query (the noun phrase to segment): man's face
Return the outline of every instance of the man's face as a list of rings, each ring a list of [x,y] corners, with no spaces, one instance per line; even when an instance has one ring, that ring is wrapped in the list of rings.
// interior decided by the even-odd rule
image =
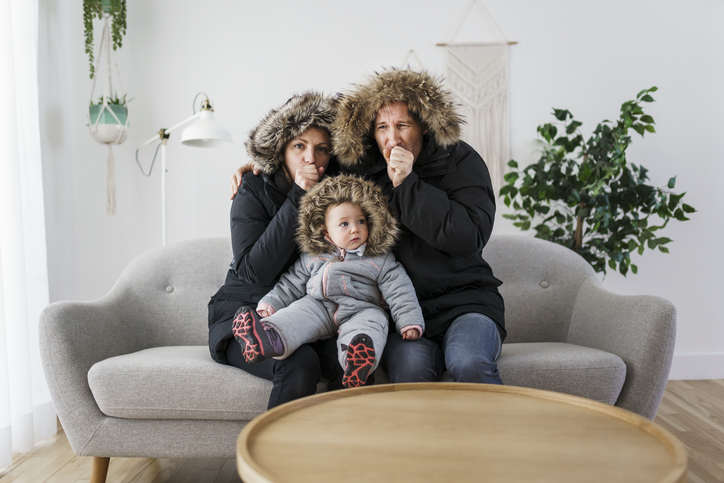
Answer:
[[[376,141],[380,152],[384,155],[386,150],[392,150],[393,147],[399,146],[412,153],[416,162],[421,151],[423,143],[423,130],[421,124],[409,113],[407,103],[403,102],[398,102],[381,107],[377,113],[374,124],[374,132]]]

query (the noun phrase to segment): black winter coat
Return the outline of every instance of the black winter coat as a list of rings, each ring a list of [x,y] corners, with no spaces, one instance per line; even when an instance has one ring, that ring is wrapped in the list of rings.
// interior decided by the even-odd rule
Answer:
[[[209,301],[209,346],[212,358],[218,362],[228,364],[225,355],[226,346],[233,337],[232,324],[234,314],[238,308],[245,305],[255,307],[259,300],[271,290],[282,275],[298,259],[299,253],[294,239],[297,226],[299,198],[306,192],[294,183],[290,188],[284,177],[283,170],[278,170],[276,174],[256,176],[251,173],[244,175],[242,184],[232,203],[231,212],[231,235],[233,259],[224,284]]]
[[[491,235],[495,214],[495,199],[488,169],[480,155],[466,143],[461,141],[449,148],[438,147],[426,137],[423,149],[413,167],[413,171],[397,188],[393,188],[387,172],[385,160],[376,149],[364,174],[384,188],[390,197],[390,205],[403,227],[403,235],[395,251],[396,258],[404,267],[413,282],[426,322],[426,336],[431,337],[443,334],[454,319],[465,313],[481,313],[495,320],[502,340],[505,338],[504,303],[498,289],[502,282],[495,278],[490,267],[483,257],[483,250]]]

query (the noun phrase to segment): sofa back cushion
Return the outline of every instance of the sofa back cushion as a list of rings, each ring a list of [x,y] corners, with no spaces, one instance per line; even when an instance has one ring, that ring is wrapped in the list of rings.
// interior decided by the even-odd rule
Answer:
[[[232,256],[230,239],[226,237],[183,241],[154,249],[140,255],[132,261],[122,274],[109,296],[118,296],[130,292],[136,303],[133,317],[140,319],[135,325],[145,330],[146,347],[177,345],[208,345],[207,303],[224,282]]]
[[[206,345],[208,341],[207,305],[210,298],[224,282],[232,255],[229,237],[182,241],[152,250],[141,255],[130,263],[109,296],[120,296],[120,292],[131,292],[138,305],[133,316],[140,318],[138,326],[144,327],[148,347],[172,345]],[[570,250],[553,243],[530,237],[517,235],[494,235],[484,250],[484,258],[490,263],[496,277],[504,282],[500,289],[505,302],[506,314],[507,342],[565,342],[573,305],[583,279],[596,276],[589,264],[581,257]]]
[[[493,235],[483,252],[484,259],[491,265],[495,276],[503,282],[500,291],[505,301],[507,337],[505,343],[530,342],[566,342],[573,305],[583,280],[596,275],[593,269],[583,258],[571,250],[554,243],[531,237],[516,235]]]

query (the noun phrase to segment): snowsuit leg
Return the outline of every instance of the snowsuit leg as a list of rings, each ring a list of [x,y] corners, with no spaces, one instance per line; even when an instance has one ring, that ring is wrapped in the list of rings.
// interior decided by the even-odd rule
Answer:
[[[303,344],[331,337],[336,333],[337,328],[333,321],[332,314],[336,305],[331,303],[325,303],[309,296],[305,296],[270,316],[261,320],[264,324],[274,329],[280,337],[285,352],[275,359],[284,359],[290,355]]]
[[[370,372],[374,371],[378,365],[386,343],[389,325],[387,316],[381,308],[366,308],[358,312],[340,323],[338,342],[338,354],[340,365],[344,368],[346,364],[346,350],[342,350],[342,345],[348,346],[353,338],[355,336],[361,333],[366,334],[372,339],[375,351],[375,362]]]

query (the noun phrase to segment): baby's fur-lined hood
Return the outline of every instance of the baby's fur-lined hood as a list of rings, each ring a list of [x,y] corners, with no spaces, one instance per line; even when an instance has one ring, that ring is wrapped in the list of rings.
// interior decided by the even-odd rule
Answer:
[[[308,91],[292,97],[282,106],[271,110],[251,132],[245,144],[247,152],[252,159],[261,169],[263,173],[272,174],[278,170],[283,164],[285,147],[288,142],[304,133],[310,127],[322,128],[331,134],[333,122],[337,112],[334,98],[315,91]]]
[[[312,187],[301,199],[299,210],[299,227],[297,231],[297,241],[302,252],[312,255],[320,255],[334,251],[334,245],[325,239],[325,215],[329,207],[348,202],[359,205],[367,218],[368,234],[365,251],[365,256],[373,257],[390,253],[394,247],[400,232],[397,221],[390,211],[387,198],[379,187],[373,183],[353,176],[342,175],[326,178]]]
[[[442,86],[442,79],[436,78],[425,71],[421,72],[393,69],[372,75],[366,83],[357,85],[348,93],[341,95],[338,105],[338,114],[333,127],[332,135],[335,140],[333,151],[342,166],[348,168],[360,167],[366,162],[363,158],[375,158],[371,155],[371,150],[379,151],[373,133],[373,124],[378,110],[385,105],[401,101],[406,102],[411,113],[417,115],[428,132],[427,136],[441,147],[450,147],[459,141],[463,118],[458,114],[452,95]]]

